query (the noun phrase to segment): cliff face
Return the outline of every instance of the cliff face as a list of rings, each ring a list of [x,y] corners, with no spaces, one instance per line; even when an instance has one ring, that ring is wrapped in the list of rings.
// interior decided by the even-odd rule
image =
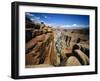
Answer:
[[[35,64],[33,65],[46,63],[48,64],[50,64],[54,63],[50,61],[54,61],[55,57],[55,55],[53,47],[53,37],[52,33],[49,33],[45,35],[44,34],[36,37],[37,38],[34,38],[27,43],[26,48],[29,48],[29,44],[31,46],[32,44],[33,48],[26,54],[26,65],[32,65]]]
[[[30,40],[26,42],[26,65],[36,65],[43,64],[54,65],[56,62],[57,56],[54,49],[54,36],[53,32],[51,28],[46,26],[42,27],[41,28],[41,24],[39,29],[38,30],[35,26],[35,29],[32,30],[32,29],[29,31],[27,27],[26,29],[28,30],[25,30],[30,32],[32,32],[28,35],[31,36]],[[26,38],[28,38],[27,36]]]

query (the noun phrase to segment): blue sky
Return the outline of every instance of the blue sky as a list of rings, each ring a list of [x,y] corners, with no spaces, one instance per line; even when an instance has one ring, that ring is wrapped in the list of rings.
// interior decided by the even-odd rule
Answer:
[[[26,12],[26,16],[27,16],[32,20],[42,21],[47,24],[50,25],[56,26],[69,27],[89,27],[89,16],[87,15],[81,15],[67,14],[58,14],[44,13],[38,13]]]

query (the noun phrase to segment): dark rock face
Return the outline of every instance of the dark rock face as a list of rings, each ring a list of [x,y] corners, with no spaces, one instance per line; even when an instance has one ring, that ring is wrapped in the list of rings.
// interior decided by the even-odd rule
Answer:
[[[32,31],[28,30],[30,31],[26,31],[26,41],[27,43],[30,39],[31,41],[32,35]]]

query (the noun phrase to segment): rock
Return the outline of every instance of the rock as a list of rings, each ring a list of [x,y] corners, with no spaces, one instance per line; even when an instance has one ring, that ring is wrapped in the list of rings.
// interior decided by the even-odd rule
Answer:
[[[57,56],[54,50],[54,38],[53,33],[48,33],[43,35],[37,36],[37,37],[32,39],[31,41],[26,44],[26,46],[28,49],[32,47],[32,45],[33,47],[35,43],[37,45],[33,48],[32,48],[30,52],[26,54],[26,65],[34,65],[45,64],[54,65],[52,66],[56,65],[57,61]]]
[[[83,64],[81,65],[88,65],[89,63],[89,59],[87,55],[80,50],[74,50],[74,54],[79,60],[80,58],[80,62]]]
[[[26,44],[26,49],[30,49],[31,48],[36,44],[39,42],[41,42],[45,40],[45,35],[43,34],[34,38],[28,42]]]
[[[25,64],[27,65],[31,65],[35,64],[35,65],[39,64],[39,58],[38,60],[39,52],[37,53],[31,53],[33,52],[30,53],[25,55],[25,60],[26,58]]]
[[[43,30],[39,29],[36,29],[32,31],[32,37],[34,38],[35,37],[43,34]]]
[[[66,62],[66,66],[80,66],[81,64],[78,59],[74,56],[70,56]]]

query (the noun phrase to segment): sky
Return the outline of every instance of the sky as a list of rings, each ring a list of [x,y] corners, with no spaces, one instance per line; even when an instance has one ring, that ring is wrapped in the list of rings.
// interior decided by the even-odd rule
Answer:
[[[66,27],[66,28],[69,27],[89,27],[89,15],[85,15],[71,14],[60,14],[46,13],[40,13],[26,12],[26,16],[28,16],[33,22],[35,20],[43,22],[46,24],[53,26]]]

